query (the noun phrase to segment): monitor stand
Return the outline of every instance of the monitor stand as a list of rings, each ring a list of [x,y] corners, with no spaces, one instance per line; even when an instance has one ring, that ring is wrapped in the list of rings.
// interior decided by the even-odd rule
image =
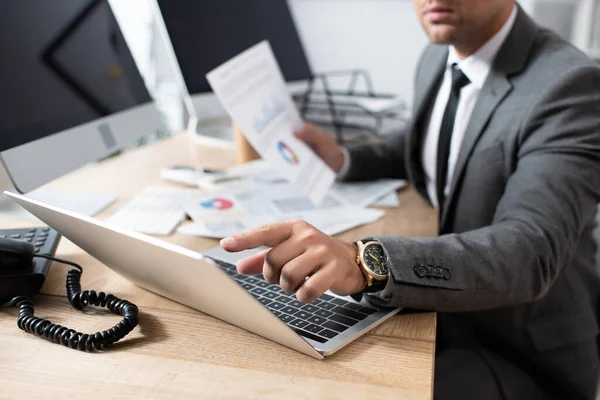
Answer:
[[[233,146],[234,139],[231,120],[227,117],[212,117],[197,119],[195,117],[191,117],[188,126],[188,131],[195,140],[202,143],[215,145],[221,147],[225,147],[229,148]]]
[[[30,198],[86,216],[93,216],[106,208],[114,202],[116,198],[114,195],[102,193],[83,193],[71,192],[60,190],[38,189],[26,194]],[[14,187],[3,168],[0,168],[0,216],[8,216],[18,218],[26,218],[35,219],[35,217],[24,209],[3,193],[6,190],[16,193],[19,193]]]
[[[14,189],[3,187],[0,196],[0,217],[5,217],[5,216],[17,218],[25,218],[34,219],[35,217],[3,193],[5,189],[16,193]]]

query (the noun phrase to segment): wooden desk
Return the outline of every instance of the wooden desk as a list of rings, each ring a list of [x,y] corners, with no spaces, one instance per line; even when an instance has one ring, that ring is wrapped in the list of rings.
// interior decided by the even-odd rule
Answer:
[[[58,256],[81,264],[84,269],[82,284],[84,289],[102,290],[132,301],[140,307],[140,324],[128,337],[111,349],[101,353],[82,353],[36,338],[19,330],[16,325],[17,309],[0,310],[0,366],[2,373],[0,398],[56,398],[60,396],[79,398],[291,398],[381,398],[430,399],[432,392],[436,319],[434,313],[399,315],[323,361],[318,361],[186,307],[138,288],[99,263],[63,237],[57,252]],[[98,217],[105,218],[149,184],[162,184],[158,173],[162,167],[173,164],[202,164],[208,167],[225,167],[233,163],[233,150],[194,146],[189,138],[182,135],[80,170],[51,184],[53,188],[78,188],[118,194],[120,200]],[[118,316],[95,310],[80,312],[71,307],[65,297],[66,268],[53,264],[41,294],[34,299],[36,314],[64,326],[90,333],[107,328],[120,320]],[[342,234],[343,239],[356,240],[369,234],[400,234],[408,236],[435,235],[437,216],[411,188],[400,192],[402,206],[377,222]],[[179,245],[199,251],[216,245],[217,241],[175,234],[167,239]],[[36,226],[36,221],[2,218],[0,228]]]

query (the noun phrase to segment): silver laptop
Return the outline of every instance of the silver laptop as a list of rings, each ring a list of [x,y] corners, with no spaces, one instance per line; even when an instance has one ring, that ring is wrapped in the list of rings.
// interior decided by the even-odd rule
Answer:
[[[236,272],[235,261],[250,254],[245,252],[232,255],[216,247],[203,254],[145,235],[111,226],[106,223],[65,210],[14,193],[4,192],[24,208],[105,265],[140,287],[198,310],[315,358],[319,359],[332,354],[363,334],[397,313],[399,309],[378,309],[358,303],[349,298],[326,294],[312,304],[298,302],[294,295],[288,295],[277,285],[270,285],[259,275],[241,275]]]

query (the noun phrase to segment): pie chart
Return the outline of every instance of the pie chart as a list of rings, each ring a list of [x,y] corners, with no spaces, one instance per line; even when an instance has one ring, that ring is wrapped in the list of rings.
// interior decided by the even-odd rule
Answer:
[[[288,145],[281,141],[277,142],[277,147],[280,153],[284,159],[288,164],[297,164],[299,163],[299,159],[298,157]]]
[[[200,203],[203,208],[208,209],[212,209],[221,211],[230,209],[234,206],[233,202],[227,199],[223,198],[214,198]]]

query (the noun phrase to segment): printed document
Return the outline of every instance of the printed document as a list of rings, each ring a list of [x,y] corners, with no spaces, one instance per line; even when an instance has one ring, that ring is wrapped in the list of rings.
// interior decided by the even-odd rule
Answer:
[[[400,206],[400,202],[398,198],[398,196],[396,192],[392,192],[383,196],[376,200],[377,201],[371,205],[375,207],[391,208],[395,208]]]
[[[294,187],[287,183],[283,175],[263,160],[256,160],[249,163],[234,166],[219,174],[215,174],[205,177],[198,182],[199,186],[209,190],[254,191],[262,193],[283,208],[292,207],[286,211],[304,211],[321,208],[329,208],[342,205],[350,205],[366,207],[372,205],[387,207],[395,207],[399,206],[396,192],[407,185],[406,180],[392,179],[382,179],[373,181],[348,183],[342,182],[335,182],[319,207],[315,207],[310,200]],[[388,196],[385,203],[379,202],[384,196]]]
[[[325,198],[335,179],[335,173],[303,142],[294,137],[293,132],[302,128],[303,123],[299,113],[289,93],[282,75],[268,41],[263,41],[208,73],[207,78],[215,94],[232,119],[236,122],[248,140],[261,156],[274,168],[282,173],[289,182],[297,188],[316,205],[320,204]]]
[[[375,221],[383,216],[384,212],[380,210],[368,209],[358,207],[346,206],[344,207],[327,210],[318,210],[285,214],[276,214],[253,216],[242,220],[230,221],[225,220],[212,222],[196,221],[178,228],[178,232],[189,235],[207,237],[219,239],[236,234],[249,229],[257,227],[263,224],[271,223],[279,221],[287,221],[295,219],[301,219],[306,221],[328,235],[334,235],[353,228],[360,225],[370,223]]]
[[[335,182],[329,194],[349,204],[366,207],[374,203],[383,196],[391,193],[395,196],[397,191],[407,185],[406,180],[392,179],[380,179],[375,181],[347,183]]]

